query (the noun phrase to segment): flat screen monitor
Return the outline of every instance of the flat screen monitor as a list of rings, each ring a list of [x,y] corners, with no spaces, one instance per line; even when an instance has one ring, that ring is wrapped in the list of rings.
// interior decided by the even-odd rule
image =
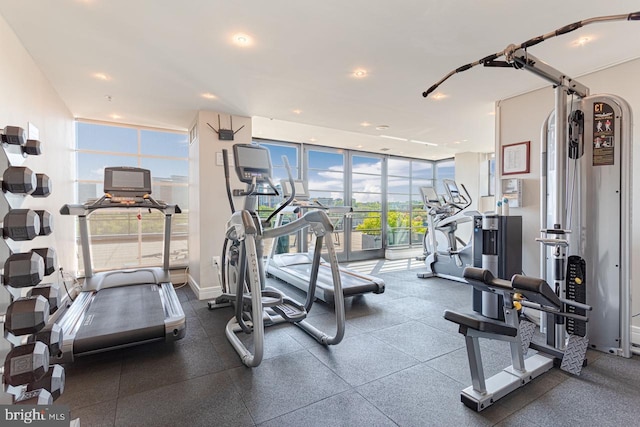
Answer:
[[[106,167],[104,174],[104,192],[116,196],[137,196],[141,197],[145,195],[151,194],[151,174],[149,170],[140,168],[130,167]]]
[[[257,183],[267,182],[271,175],[271,162],[268,149],[255,144],[237,144],[233,146],[236,171],[241,182],[250,184],[255,177]]]

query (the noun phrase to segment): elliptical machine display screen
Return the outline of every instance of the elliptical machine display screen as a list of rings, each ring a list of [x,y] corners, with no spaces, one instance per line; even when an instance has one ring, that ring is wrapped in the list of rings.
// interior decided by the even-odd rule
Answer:
[[[455,181],[447,179],[443,180],[443,184],[448,195],[450,202],[457,204],[462,203],[463,201],[460,195],[460,192]]]
[[[250,144],[237,144],[233,146],[236,170],[239,178],[243,183],[252,184],[254,177],[257,183],[262,183],[267,182],[271,175],[271,162],[268,149],[256,145]]]

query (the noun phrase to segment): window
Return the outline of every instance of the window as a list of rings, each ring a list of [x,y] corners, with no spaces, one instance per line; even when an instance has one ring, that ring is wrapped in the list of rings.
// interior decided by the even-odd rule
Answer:
[[[452,158],[447,160],[442,160],[435,163],[436,168],[435,172],[436,186],[436,190],[438,194],[445,194],[445,189],[442,183],[443,179],[450,179],[455,180],[455,162]]]
[[[187,237],[188,187],[188,142],[187,133],[109,124],[78,121],[76,125],[77,185],[77,204],[103,196],[104,168],[110,166],[133,166],[151,170],[152,180],[152,195],[155,199],[178,205],[184,214],[173,215],[172,223],[170,266],[185,266],[188,261]],[[161,212],[139,209],[104,209],[89,215],[89,227],[91,238],[93,269],[102,270],[148,266],[158,266],[162,264],[162,248],[164,216]],[[78,235],[78,253],[81,258],[80,242]],[[84,261],[80,259],[79,264],[81,269]]]
[[[282,181],[288,181],[288,173],[284,164],[283,157],[287,158],[294,179],[299,179],[299,161],[298,148],[296,145],[264,140],[254,140],[261,146],[268,149],[272,166],[272,181],[279,191],[282,190]],[[258,199],[258,215],[265,220],[283,200],[283,196],[260,196]],[[261,190],[268,191],[266,187]]]
[[[420,187],[433,185],[433,162],[396,158],[391,157],[388,162],[387,186],[388,190],[387,201],[387,219],[388,227],[387,241],[388,246],[407,246],[417,244],[421,244],[424,233],[426,229],[427,219],[420,193]]]

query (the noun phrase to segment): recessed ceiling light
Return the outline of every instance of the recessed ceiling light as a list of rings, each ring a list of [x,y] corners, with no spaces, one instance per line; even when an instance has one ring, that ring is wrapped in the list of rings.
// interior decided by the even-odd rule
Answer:
[[[438,146],[438,144],[436,143],[427,142],[416,140],[409,140],[409,141],[414,143],[418,143],[430,146]]]
[[[311,142],[316,142],[317,140],[316,138],[312,137],[308,140]]]
[[[123,117],[117,114],[111,114],[109,117],[115,120],[120,119]]]
[[[454,144],[459,144],[462,142],[460,141],[453,141]]]
[[[295,109],[291,111],[294,112],[292,113],[299,115],[303,112],[302,111],[298,109]]]
[[[233,41],[236,45],[240,46],[245,47],[252,45],[253,41],[251,37],[249,35],[242,33],[238,33],[233,36]]]
[[[108,75],[104,73],[93,73],[92,76],[96,79],[104,81],[110,81],[111,79],[112,78]]]
[[[364,121],[365,122],[361,122],[360,125],[360,126],[365,127],[371,126],[371,123]]]
[[[573,42],[574,46],[583,46],[593,40],[591,37],[588,37],[584,36],[586,37],[582,37],[575,41]]]
[[[496,113],[494,112],[496,111],[492,111],[488,113],[488,115],[495,116]]]
[[[448,95],[446,95],[440,92],[438,92],[433,95],[432,94],[432,99],[439,100],[443,99],[448,97]]]
[[[217,96],[213,94],[206,92],[208,93],[205,93],[201,94],[201,97],[207,99],[217,99]]]
[[[388,125],[379,125],[374,129],[379,130],[386,130],[390,128],[390,126]]]
[[[364,147],[362,146],[364,145],[357,145],[356,148],[360,148],[359,149]]]
[[[355,71],[354,69],[353,75],[357,78],[363,78],[367,76],[367,71],[363,69],[356,69]]]
[[[378,135],[383,138],[396,140],[403,141],[408,141],[408,139],[399,137],[384,135]]]

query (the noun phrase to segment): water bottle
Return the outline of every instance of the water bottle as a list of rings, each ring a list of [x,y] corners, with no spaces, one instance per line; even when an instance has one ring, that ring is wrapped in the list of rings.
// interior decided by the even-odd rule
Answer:
[[[508,216],[509,214],[509,200],[505,197],[502,202],[502,212],[504,216]]]

